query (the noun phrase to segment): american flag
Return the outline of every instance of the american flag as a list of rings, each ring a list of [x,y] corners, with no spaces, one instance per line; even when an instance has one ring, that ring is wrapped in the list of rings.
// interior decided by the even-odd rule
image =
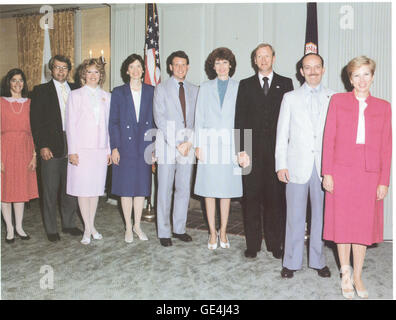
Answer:
[[[149,84],[155,86],[160,82],[160,67],[159,44],[159,26],[157,9],[156,4],[146,4],[146,27],[145,50],[145,76],[144,83]]]

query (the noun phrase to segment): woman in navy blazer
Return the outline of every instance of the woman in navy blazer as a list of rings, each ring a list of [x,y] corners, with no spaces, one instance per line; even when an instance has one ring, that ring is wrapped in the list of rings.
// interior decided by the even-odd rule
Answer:
[[[153,129],[153,115],[152,111],[154,87],[143,83],[144,63],[143,58],[135,53],[126,58],[121,67],[121,76],[125,84],[121,86],[114,88],[111,98],[109,126],[110,143],[113,165],[112,170],[112,193],[121,197],[121,204],[126,224],[125,241],[130,244],[133,240],[132,230],[137,234],[140,240],[148,240],[146,234],[141,230],[140,222],[145,198],[151,195],[151,167],[152,161],[151,140],[148,130]],[[132,207],[134,207],[134,224],[133,229],[131,222]]]

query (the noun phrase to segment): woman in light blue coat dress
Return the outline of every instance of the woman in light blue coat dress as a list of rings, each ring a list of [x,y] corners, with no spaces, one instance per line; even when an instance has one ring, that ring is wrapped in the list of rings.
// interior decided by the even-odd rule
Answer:
[[[241,169],[236,162],[233,127],[234,129],[235,106],[239,82],[229,78],[234,74],[236,63],[234,54],[227,48],[216,48],[208,57],[205,63],[205,70],[210,80],[201,84],[197,100],[195,122],[195,149],[198,162],[194,193],[205,198],[205,202],[210,234],[208,241],[208,249],[215,250],[219,241],[222,248],[230,248],[230,245],[226,234],[231,198],[242,197],[242,184]],[[216,198],[220,198],[220,207],[221,223],[220,230],[216,233],[215,222]]]

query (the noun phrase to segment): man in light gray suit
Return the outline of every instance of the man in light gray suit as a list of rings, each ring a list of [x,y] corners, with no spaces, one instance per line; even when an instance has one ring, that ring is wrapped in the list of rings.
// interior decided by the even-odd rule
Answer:
[[[186,242],[193,240],[185,231],[191,186],[191,181],[194,159],[194,152],[192,146],[195,109],[198,87],[185,80],[189,66],[189,59],[184,51],[176,51],[167,58],[167,70],[171,77],[157,86],[154,93],[153,115],[155,123],[158,129],[156,139],[156,155],[158,166],[158,185],[157,218],[158,237],[162,246],[172,246],[171,235],[170,210],[172,201],[173,185],[175,185],[173,207],[173,237]]]
[[[278,120],[275,152],[276,170],[279,180],[287,184],[286,189],[287,214],[284,259],[281,274],[283,278],[293,278],[294,271],[302,269],[306,214],[308,191],[311,201],[311,223],[309,253],[309,267],[317,270],[319,277],[330,277],[330,272],[325,263],[324,246],[322,239],[324,192],[321,187],[321,168],[322,140],[329,102],[333,91],[324,87],[321,83],[322,77],[325,71],[322,56],[310,52],[302,58],[302,66],[299,71],[305,79],[305,83],[300,88],[285,94],[283,98]]]

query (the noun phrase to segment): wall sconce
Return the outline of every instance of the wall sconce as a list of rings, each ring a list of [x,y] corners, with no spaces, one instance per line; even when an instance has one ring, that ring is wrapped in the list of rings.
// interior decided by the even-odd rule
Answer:
[[[100,58],[103,64],[107,64],[106,63],[104,56],[104,51],[102,48],[101,53],[101,54]]]

